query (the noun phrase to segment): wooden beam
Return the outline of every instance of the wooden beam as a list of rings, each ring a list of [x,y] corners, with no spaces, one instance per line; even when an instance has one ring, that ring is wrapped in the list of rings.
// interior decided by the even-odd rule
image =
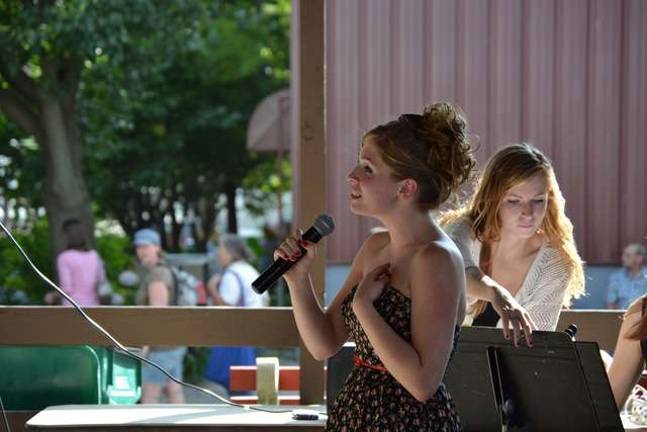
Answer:
[[[270,347],[297,347],[300,341],[291,308],[278,308],[196,307],[177,308],[173,307],[160,308],[154,307],[97,307],[87,309],[88,315],[107,330],[123,344],[134,346],[152,345],[159,346],[202,346],[225,345],[239,346],[252,345]],[[70,307],[22,307],[0,306],[0,345],[53,345],[76,344],[109,345],[108,341],[86,323],[76,310]]]
[[[324,0],[319,0],[293,1],[293,36],[295,60],[293,64],[293,83],[297,97],[295,115],[297,130],[295,152],[296,166],[295,170],[296,225],[300,227],[310,226],[315,218],[326,209],[325,196],[326,170],[325,147],[324,102]],[[323,363],[312,358],[306,348],[302,344],[300,361],[301,371],[301,399],[304,404],[322,403],[323,399]],[[312,268],[311,272],[317,297],[323,303],[325,282],[325,242],[320,242],[318,249],[318,256]]]

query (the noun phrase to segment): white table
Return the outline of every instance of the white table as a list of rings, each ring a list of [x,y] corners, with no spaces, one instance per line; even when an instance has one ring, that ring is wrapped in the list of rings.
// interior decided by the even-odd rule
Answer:
[[[111,405],[69,405],[49,407],[32,417],[26,424],[27,430],[48,431],[75,431],[86,430],[95,432],[102,431],[147,431],[156,430],[188,432],[222,428],[231,431],[256,431],[263,432],[286,431],[323,431],[325,424],[325,416],[320,416],[320,420],[293,420],[291,413],[269,413],[223,405],[131,405],[127,406]],[[274,406],[264,408],[277,411],[304,408],[314,410],[320,413],[326,412],[324,406],[303,407],[280,407]]]

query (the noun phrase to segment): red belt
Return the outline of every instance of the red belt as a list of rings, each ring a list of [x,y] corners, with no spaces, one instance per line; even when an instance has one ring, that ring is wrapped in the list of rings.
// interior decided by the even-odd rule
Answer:
[[[356,356],[353,356],[353,364],[356,366],[366,367],[367,368],[382,372],[388,372],[388,370],[381,364],[372,364],[368,363],[358,356],[354,355]]]

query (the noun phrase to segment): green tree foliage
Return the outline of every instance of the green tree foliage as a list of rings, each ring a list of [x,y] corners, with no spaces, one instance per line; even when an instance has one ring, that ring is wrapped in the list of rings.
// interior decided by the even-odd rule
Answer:
[[[0,241],[0,291],[0,302],[4,304],[9,303],[22,303],[23,301],[15,302],[11,300],[19,297],[14,294],[19,292],[26,293],[26,303],[41,303],[45,293],[51,289],[32,269],[6,236],[1,236]],[[47,219],[41,218],[34,222],[29,231],[21,230],[14,231],[13,235],[27,253],[34,264],[47,276],[54,274],[49,245]]]
[[[218,198],[223,192],[230,197],[230,215],[235,215],[233,208],[233,193],[254,162],[245,148],[245,136],[249,115],[260,99],[275,89],[286,84],[288,77],[288,60],[289,2],[206,2],[200,20],[195,22],[192,30],[184,35],[184,42],[163,69],[152,76],[144,77],[140,74],[105,88],[103,78],[122,76],[109,63],[99,62],[90,71],[98,78],[87,80],[94,85],[83,88],[82,99],[94,103],[83,110],[82,124],[86,130],[101,130],[100,141],[88,143],[88,159],[93,162],[90,168],[94,178],[107,178],[111,181],[93,183],[91,189],[102,211],[117,218],[128,234],[145,224],[162,228],[165,219],[171,221],[172,235],[165,247],[170,250],[177,249],[181,227],[178,215],[193,215],[197,224],[194,236],[198,241],[198,248],[202,248],[213,228]],[[105,118],[119,119],[107,124]],[[235,218],[230,229],[235,232]],[[107,103],[95,104],[99,98]]]
[[[259,163],[251,170],[247,174],[242,183],[245,196],[245,201],[248,211],[257,216],[263,216],[271,209],[275,209],[279,208],[279,197],[292,189],[292,171],[290,161],[287,159],[278,160],[274,157]]]
[[[66,216],[80,217],[91,227],[90,195],[96,205],[95,214],[117,218],[128,233],[142,225],[160,226],[171,219],[174,233],[169,249],[175,249],[181,226],[177,214],[195,214],[202,240],[209,236],[219,194],[226,193],[229,198],[249,169],[256,163],[244,148],[247,120],[255,104],[272,91],[288,82],[288,48],[290,1],[221,1],[157,2],[152,0],[70,1],[37,1],[0,0],[0,110],[26,135],[35,138],[44,168],[36,173],[47,172],[47,179],[30,179],[19,184],[42,184],[48,214],[55,251],[61,248],[59,225]]]
[[[115,62],[124,62],[134,50],[149,54],[138,58],[152,70],[165,64],[161,60],[173,52],[175,38],[173,28],[183,28],[200,17],[199,2],[172,2],[162,5],[150,0],[87,1],[83,0],[55,1],[34,1],[2,0],[0,4],[0,110],[25,133],[34,138],[42,150],[47,177],[43,199],[48,215],[53,251],[58,252],[64,247],[60,228],[62,221],[69,217],[77,217],[84,221],[91,239],[93,227],[89,196],[83,172],[82,160],[83,140],[79,126],[78,94],[85,70],[103,53]]]
[[[0,142],[5,145],[0,145],[0,203],[1,209],[0,213],[5,219],[5,223],[11,227],[16,226],[26,229],[36,218],[37,208],[42,206],[43,179],[42,174],[45,170],[44,161],[40,154],[40,150],[36,141],[24,133],[13,123],[7,120],[4,116],[0,115]],[[19,218],[18,211],[23,211],[29,213],[29,217]]]

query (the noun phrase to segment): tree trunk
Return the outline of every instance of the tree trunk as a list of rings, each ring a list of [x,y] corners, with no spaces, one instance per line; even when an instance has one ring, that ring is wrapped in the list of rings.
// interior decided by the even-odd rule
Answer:
[[[0,75],[9,84],[8,88],[0,88],[0,109],[23,130],[33,136],[45,152],[47,163],[47,182],[44,200],[48,218],[51,250],[54,254],[53,259],[66,246],[61,228],[64,221],[69,218],[77,218],[86,226],[88,244],[94,247],[94,227],[89,196],[82,173],[80,129],[78,122],[76,98],[83,62],[78,58],[56,59],[41,57],[42,76],[40,82],[36,82],[22,70],[9,70],[0,58]]]
[[[227,183],[225,186],[225,191],[227,207],[227,229],[229,233],[237,234],[238,232],[237,220],[236,205],[235,201],[236,197],[236,188],[234,185]]]
[[[215,200],[210,196],[209,195],[200,199],[197,206],[197,211],[200,217],[202,236],[197,240],[196,246],[198,250],[206,250],[207,244],[213,233],[216,214]]]
[[[44,200],[48,217],[51,248],[55,256],[66,247],[61,225],[67,218],[78,218],[86,228],[89,247],[94,247],[94,225],[89,194],[82,174],[81,149],[79,126],[76,120],[76,112],[65,111],[61,102],[56,96],[44,95],[41,102],[42,126],[44,134],[42,145],[47,157],[47,184]]]

